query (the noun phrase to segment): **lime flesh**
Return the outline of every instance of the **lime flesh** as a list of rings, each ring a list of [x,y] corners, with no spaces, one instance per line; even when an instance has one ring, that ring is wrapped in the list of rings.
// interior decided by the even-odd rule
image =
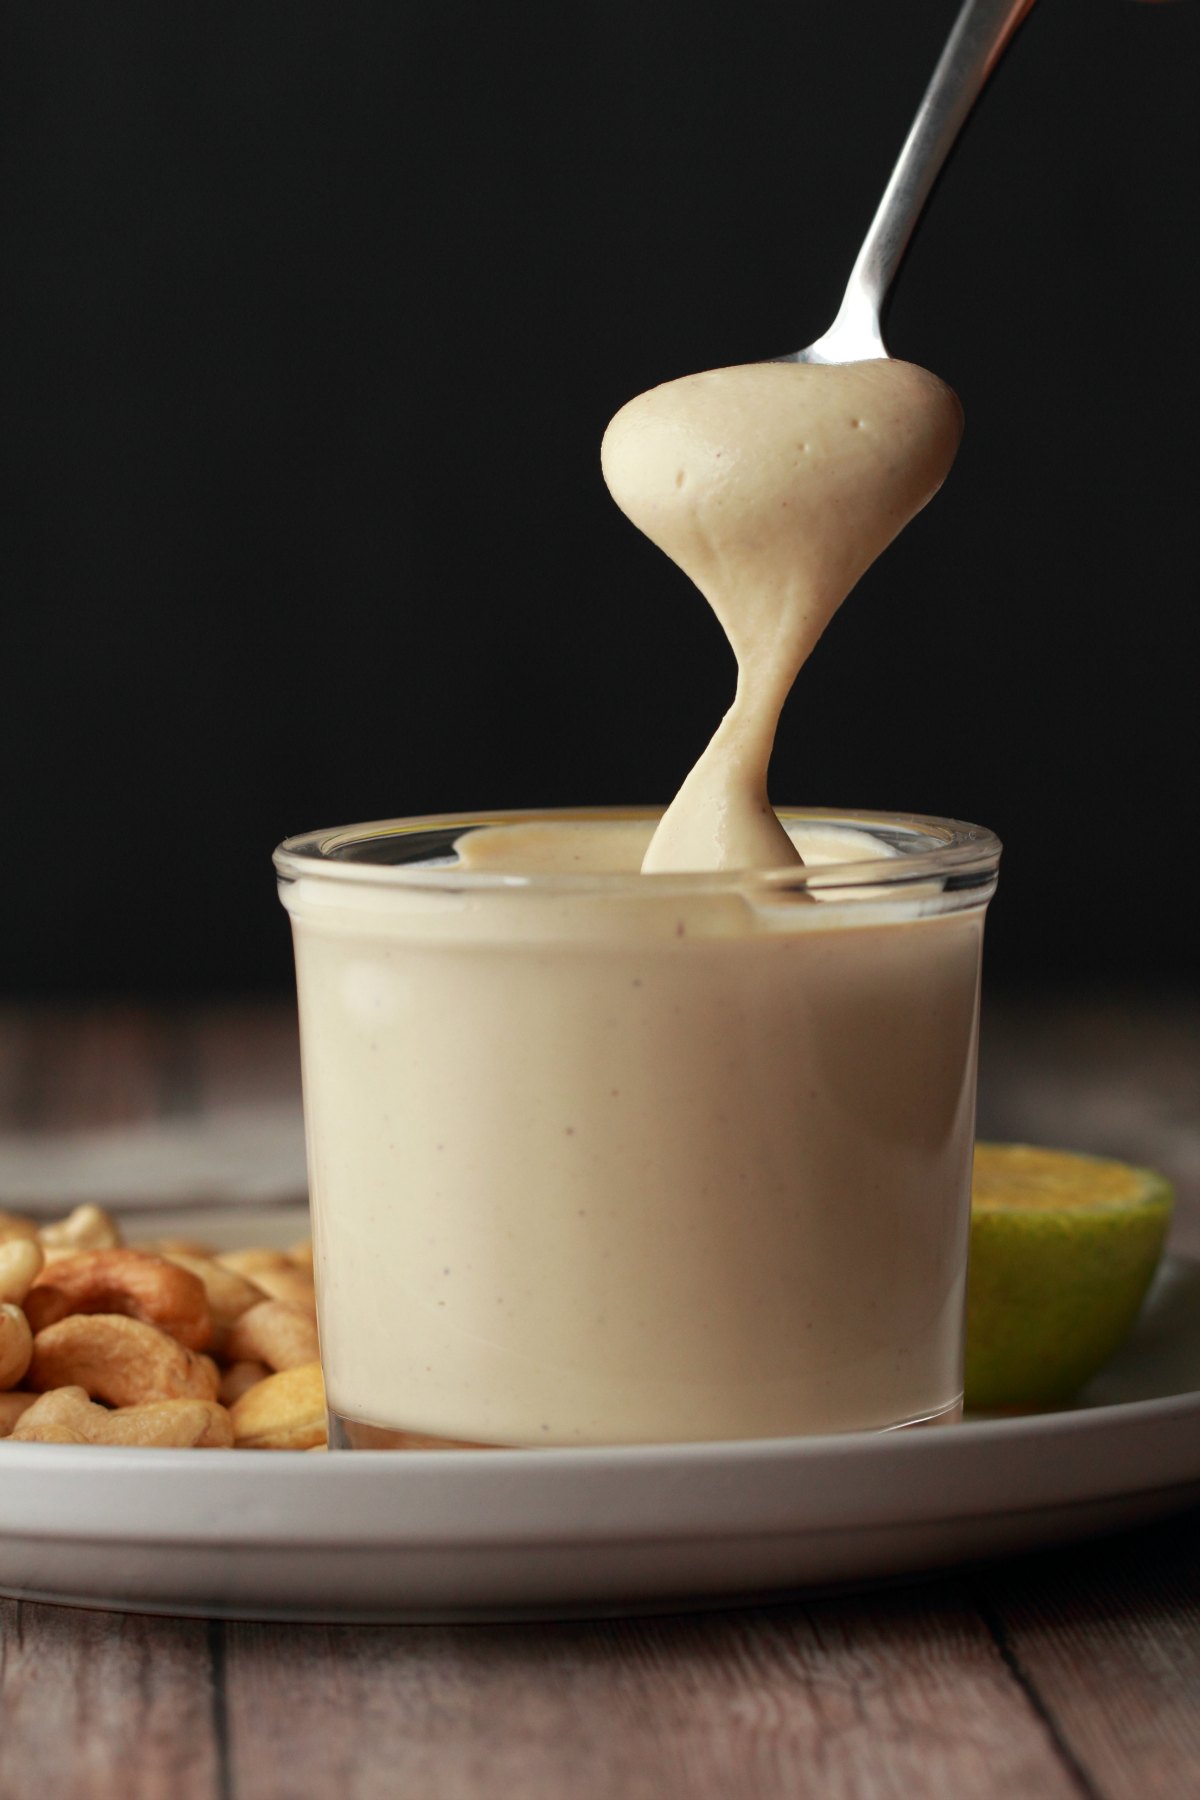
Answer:
[[[1161,1255],[1174,1200],[1170,1183],[1154,1172],[1109,1160],[1021,1145],[978,1144],[975,1156],[966,1332],[965,1405],[972,1410],[1047,1408],[1070,1400],[1117,1349],[1133,1325]]]

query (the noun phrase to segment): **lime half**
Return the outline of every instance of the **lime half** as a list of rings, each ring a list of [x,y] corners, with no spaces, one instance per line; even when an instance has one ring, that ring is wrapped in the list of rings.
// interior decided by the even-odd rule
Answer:
[[[965,1405],[970,1409],[1050,1407],[1068,1400],[1110,1357],[1131,1330],[1161,1255],[1174,1200],[1170,1184],[1157,1173],[1110,1160],[1028,1146],[979,1144],[975,1150],[966,1336]]]

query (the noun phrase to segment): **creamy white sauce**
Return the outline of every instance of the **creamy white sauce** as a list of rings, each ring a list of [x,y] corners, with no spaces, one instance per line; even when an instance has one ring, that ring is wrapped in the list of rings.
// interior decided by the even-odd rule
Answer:
[[[858,578],[940,486],[951,465],[961,436],[962,413],[954,393],[934,376],[910,363],[884,360],[841,365],[770,363],[730,367],[673,381],[632,399],[610,422],[602,447],[602,468],[613,496],[630,519],[689,575],[714,609],[738,660],[735,701],[664,816],[643,863],[646,872],[770,867],[798,860],[768,801],[767,770],[781,709],[802,666],[831,617]]]

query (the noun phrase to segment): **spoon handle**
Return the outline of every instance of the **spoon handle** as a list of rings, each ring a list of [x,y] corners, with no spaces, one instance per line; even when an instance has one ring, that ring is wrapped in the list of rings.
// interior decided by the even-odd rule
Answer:
[[[898,268],[930,190],[981,89],[1034,0],[965,0],[928,86],[855,263],[830,338],[845,327],[861,337],[865,331],[880,341],[877,354],[884,355],[878,319],[884,298]]]

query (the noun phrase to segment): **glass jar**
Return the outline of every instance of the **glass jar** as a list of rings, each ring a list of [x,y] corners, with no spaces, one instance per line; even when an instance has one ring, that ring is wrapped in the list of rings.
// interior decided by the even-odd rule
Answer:
[[[957,1417],[960,1407],[981,946],[1001,846],[985,829],[916,816],[781,808],[804,864],[762,873],[640,875],[640,856],[658,815],[648,811],[512,813],[397,820],[294,837],[274,857],[294,935],[321,1344],[334,1444],[561,1445],[744,1438],[894,1427]]]

